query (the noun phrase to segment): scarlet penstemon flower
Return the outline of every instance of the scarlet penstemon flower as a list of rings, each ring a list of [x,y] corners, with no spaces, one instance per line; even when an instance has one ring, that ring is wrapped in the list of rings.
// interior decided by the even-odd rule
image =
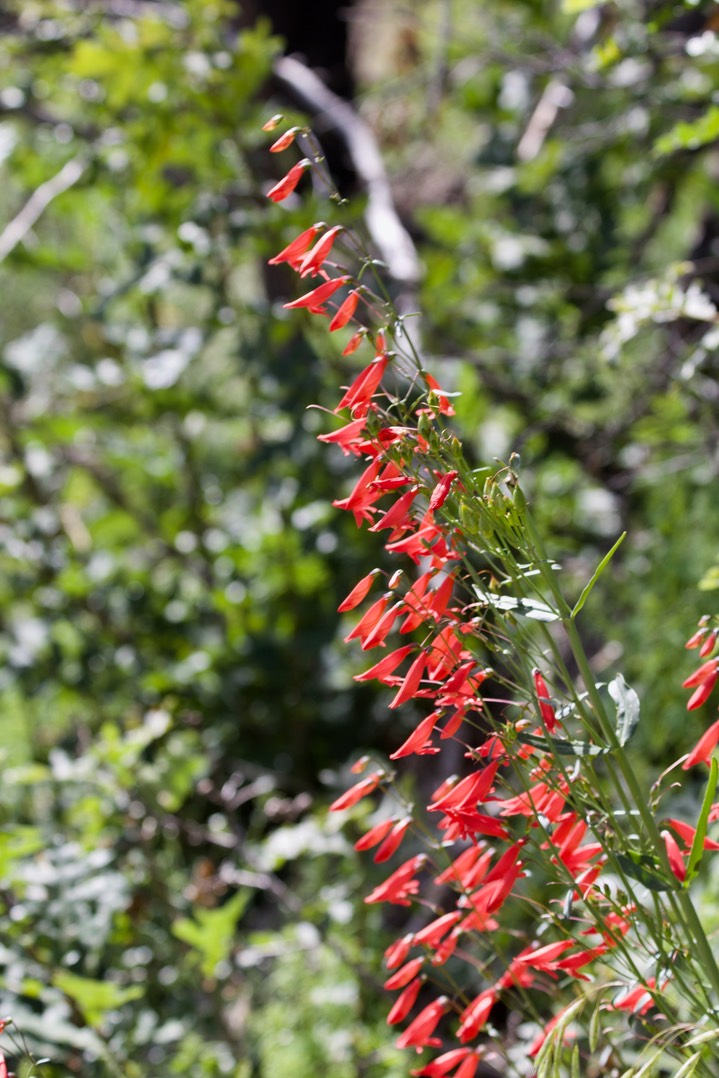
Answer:
[[[353,320],[357,328],[343,353],[348,358],[364,340],[375,343],[375,353],[347,383],[333,410],[341,425],[319,438],[361,461],[362,472],[350,493],[333,502],[377,536],[405,568],[372,597],[377,570],[364,577],[339,606],[355,622],[344,639],[385,652],[357,680],[375,680],[389,692],[387,706],[400,716],[411,707],[413,725],[399,731],[392,763],[425,756],[429,767],[451,741],[459,745],[462,773],[444,781],[421,809],[411,806],[389,764],[359,781],[330,806],[339,812],[379,792],[403,806],[373,825],[355,844],[392,865],[401,845],[405,860],[368,893],[365,902],[411,908],[414,927],[386,950],[387,991],[401,991],[387,1018],[391,1025],[409,1021],[398,1046],[441,1051],[414,1074],[471,1078],[483,1052],[524,1074],[601,1073],[602,1059],[619,1060],[622,1050],[611,1037],[623,1013],[642,1016],[641,1037],[624,1028],[627,1051],[682,1065],[691,1059],[697,1075],[711,1075],[711,1055],[686,1030],[714,1028],[719,1000],[719,970],[688,890],[705,850],[715,847],[706,828],[719,814],[711,788],[696,826],[670,817],[662,830],[657,822],[659,800],[669,793],[660,782],[649,797],[640,787],[626,748],[639,719],[639,699],[618,674],[603,692],[584,653],[575,622],[589,591],[573,606],[566,600],[533,522],[514,464],[474,471],[446,423],[455,414],[447,381],[428,372],[403,324],[387,303],[370,255],[357,262],[362,242],[340,224],[308,228],[275,257],[303,275],[321,275],[323,283],[284,306],[324,317],[331,301],[330,332]],[[708,660],[684,681],[694,692],[689,708],[704,702],[718,680],[719,660],[709,659],[715,640],[707,618],[687,644]],[[282,198],[307,168],[323,168],[321,150],[305,135],[302,148],[309,153],[268,196]],[[719,723],[713,724],[681,766],[708,763],[717,786],[712,754],[719,741]],[[507,1012],[531,1020],[523,1050],[503,1026]],[[352,266],[338,261],[341,249],[352,250]],[[567,671],[567,655],[579,673],[576,682]]]

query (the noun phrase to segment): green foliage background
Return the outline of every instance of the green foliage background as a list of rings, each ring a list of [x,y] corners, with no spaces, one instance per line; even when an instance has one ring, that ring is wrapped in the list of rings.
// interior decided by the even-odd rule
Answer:
[[[330,508],[353,469],[315,443],[324,418],[308,405],[332,406],[345,373],[336,348],[280,308],[294,283],[265,269],[267,257],[328,209],[319,200],[268,208],[263,194],[273,177],[260,124],[278,107],[268,79],[281,44],[265,21],[237,30],[237,5],[206,0],[140,6],[115,18],[101,5],[32,0],[8,5],[0,41],[5,82],[0,92],[0,211],[7,222],[69,167],[79,173],[0,263],[4,323],[0,360],[0,741],[2,745],[0,1010],[12,1014],[50,1078],[67,1074],[367,1078],[408,1072],[385,1027],[380,950],[404,925],[362,905],[371,873],[325,808],[349,759],[398,741],[384,725],[381,700],[351,681],[358,658],[342,645],[336,603],[379,557],[375,544]],[[424,344],[443,380],[460,390],[457,424],[479,461],[520,452],[536,515],[578,593],[621,529],[630,535],[582,615],[597,674],[620,667],[643,699],[637,766],[658,768],[689,746],[677,659],[683,644],[717,581],[717,299],[716,87],[719,55],[709,4],[679,3],[476,3],[423,1],[411,7],[365,3],[356,9],[358,105],[377,132],[400,209],[412,229],[425,269],[420,298]],[[553,93],[561,103],[543,137],[526,149],[537,105]],[[20,1075],[31,1073],[26,1053],[13,1055]]]

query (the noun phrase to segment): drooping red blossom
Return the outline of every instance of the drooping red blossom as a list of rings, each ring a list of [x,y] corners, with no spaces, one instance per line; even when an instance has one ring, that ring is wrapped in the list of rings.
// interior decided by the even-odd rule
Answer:
[[[460,1026],[457,1034],[459,1041],[463,1044],[475,1039],[484,1027],[497,1000],[497,990],[492,986],[482,992],[465,1008],[460,1017]]]
[[[709,764],[713,753],[719,742],[719,719],[708,728],[696,744],[683,763],[682,767],[685,771],[698,763]]]
[[[398,1024],[406,1018],[412,1009],[417,999],[422,983],[421,978],[417,978],[411,981],[394,1003],[388,1014],[386,1021],[387,1025],[393,1025]]]
[[[420,685],[427,660],[425,653],[421,651],[411,665],[395,696],[388,706],[391,709],[395,709],[407,701],[415,696]]]
[[[436,714],[432,713],[423,720],[419,724],[413,732],[397,750],[390,754],[390,759],[396,760],[412,754],[421,755],[434,755],[441,750],[431,745],[431,736],[437,721]]]
[[[612,1009],[625,1011],[635,1014],[644,1015],[654,1004],[654,998],[651,990],[657,991],[656,981],[655,977],[649,977],[644,985],[640,983],[633,986],[622,989],[609,1005]]]
[[[329,811],[341,811],[353,806],[376,789],[384,776],[384,772],[376,771],[351,787],[336,799],[329,807]]]
[[[269,148],[269,152],[274,153],[282,152],[294,143],[296,136],[301,129],[296,126],[290,128],[273,143]]]
[[[407,817],[395,823],[391,831],[382,841],[374,856],[374,862],[379,863],[389,860],[399,847],[412,821],[411,817]]]
[[[363,901],[368,904],[383,902],[406,906],[410,906],[409,897],[418,893],[419,889],[419,882],[415,877],[426,861],[425,855],[421,854],[414,856],[402,865],[381,884],[376,887]]]
[[[286,262],[294,268],[303,254],[312,243],[314,239],[320,230],[320,226],[314,225],[305,230],[280,252],[272,258],[268,260],[268,264],[273,265],[278,265]]]
[[[315,313],[321,311],[323,304],[338,290],[346,285],[352,279],[347,276],[341,276],[327,281],[295,300],[284,304],[285,309],[293,309],[306,308]]]
[[[384,646],[384,642],[392,628],[395,620],[401,615],[402,609],[401,601],[395,603],[390,607],[386,611],[373,627],[369,633],[364,634],[362,639],[361,644],[363,650],[369,650],[378,646]]]
[[[364,640],[369,633],[374,629],[386,611],[391,599],[390,595],[384,594],[372,604],[360,619],[360,620],[344,639],[345,643],[353,639],[357,639]]]
[[[447,869],[434,879],[435,884],[457,883],[463,890],[468,891],[477,886],[485,876],[493,855],[493,851],[482,843],[471,846],[457,857]]]
[[[357,583],[347,596],[338,607],[338,612],[346,612],[352,610],[362,602],[369,592],[374,582],[380,571],[376,569],[373,569]]]
[[[694,841],[696,834],[696,829],[691,825],[683,821],[670,817],[666,821],[671,827],[680,837],[686,848],[690,849]],[[703,845],[704,850],[719,850],[719,843],[707,837],[705,837]]]
[[[366,333],[362,328],[353,334],[345,346],[342,353],[343,356],[348,356],[354,353],[361,345],[366,335]]]
[[[388,969],[393,969],[398,967],[406,960],[412,945],[414,938],[414,934],[410,933],[393,943],[384,951],[385,963]]]
[[[687,710],[693,710],[701,706],[711,694],[719,676],[719,659],[710,659],[693,672],[683,683],[683,687],[696,689],[687,704]]]
[[[327,258],[336,239],[344,230],[342,226],[335,226],[327,231],[303,257],[296,268],[301,277],[317,273]]]
[[[419,1053],[424,1047],[437,1046],[441,1045],[441,1040],[433,1035],[435,1028],[448,1008],[449,1002],[448,997],[441,996],[423,1009],[403,1033],[396,1039],[397,1048],[415,1047]]]
[[[275,202],[281,202],[293,192],[307,169],[311,166],[311,162],[305,158],[293,166],[285,176],[267,192],[267,198]]]
[[[366,429],[366,416],[362,416],[349,422],[338,430],[317,436],[317,440],[330,444],[337,444],[346,455],[363,455],[365,442],[364,436]]]
[[[382,841],[392,828],[396,821],[390,817],[375,824],[359,839],[355,842],[354,847],[357,851],[362,851],[370,849],[377,845]]]
[[[410,1071],[414,1078],[441,1078],[469,1057],[477,1054],[470,1048],[459,1048],[450,1051],[439,1056],[434,1060],[420,1069]]]
[[[332,318],[329,325],[329,331],[334,332],[344,327],[351,320],[355,313],[359,302],[360,294],[357,289],[353,289],[348,294]],[[349,354],[346,348],[343,354]]]
[[[438,509],[444,504],[452,485],[458,474],[457,470],[451,470],[446,473],[440,478],[431,495],[429,504],[429,508],[432,512]]]
[[[408,983],[416,977],[425,962],[424,956],[418,956],[408,962],[399,969],[389,978],[384,983],[383,987],[387,990],[394,990],[405,987]]]
[[[347,408],[356,414],[361,409],[363,415],[367,414],[371,400],[381,381],[390,359],[386,354],[376,357],[357,377],[345,393],[336,407],[335,413]]]
[[[419,488],[413,487],[400,496],[391,507],[369,530],[375,532],[386,529],[394,530],[408,527],[411,520],[410,509],[419,492]]]
[[[719,666],[712,676],[707,678],[703,683],[699,685],[687,703],[687,710],[695,710],[704,704],[711,694],[719,676]]]
[[[433,949],[437,947],[442,938],[461,920],[463,915],[460,911],[452,911],[437,918],[415,934],[414,940],[415,944],[422,945]]]
[[[554,707],[552,706],[547,685],[541,673],[537,667],[532,672],[541,718],[548,732],[552,733],[556,730],[558,723]]]
[[[423,377],[428,387],[436,396],[438,400],[440,413],[450,417],[454,415],[455,411],[444,391],[443,391],[434,377],[427,372],[423,372]]]
[[[559,941],[540,947],[530,946],[514,958],[514,963],[518,965],[525,965],[537,970],[550,970],[556,967],[557,962],[574,944],[572,939]]]
[[[364,672],[354,676],[354,680],[360,681],[375,680],[386,683],[390,683],[390,677],[405,658],[416,650],[415,645],[409,644],[395,650]]]
[[[675,838],[669,830],[662,830],[661,835],[664,841],[670,868],[673,873],[681,883],[685,880],[687,871],[685,863]]]
[[[715,629],[709,632],[699,651],[699,657],[704,658],[712,654],[716,646],[719,630]]]

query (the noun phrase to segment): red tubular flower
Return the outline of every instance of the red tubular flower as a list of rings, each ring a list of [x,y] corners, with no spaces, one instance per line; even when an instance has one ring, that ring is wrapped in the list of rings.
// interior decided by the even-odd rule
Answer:
[[[414,939],[414,935],[410,933],[390,945],[384,952],[385,962],[388,969],[394,969],[401,965],[406,959]]]
[[[703,658],[710,656],[716,646],[717,638],[719,631],[715,629],[710,632],[699,650],[699,656]]]
[[[296,136],[300,129],[300,128],[296,126],[289,129],[272,144],[269,148],[269,152],[274,153],[281,152],[288,148],[295,140]]]
[[[348,423],[336,431],[316,436],[318,440],[330,444],[338,444],[345,455],[362,455],[365,450],[365,442],[364,438],[366,423],[366,416],[362,416]]]
[[[369,633],[364,636],[361,645],[363,650],[368,650],[377,646],[383,646],[386,638],[390,631],[395,620],[401,614],[402,606],[401,602],[397,602],[391,607],[384,614]]]
[[[434,511],[440,508],[444,503],[449,493],[452,483],[459,473],[455,470],[446,473],[440,478],[431,495],[429,505],[429,510]]]
[[[419,493],[419,488],[413,487],[398,498],[388,511],[368,530],[374,532],[385,529],[406,528],[410,520],[409,511],[413,502]]]
[[[336,312],[331,321],[329,327],[329,332],[334,332],[339,329],[344,327],[354,315],[359,301],[359,292],[356,290],[351,290]],[[346,348],[342,354],[348,354]]]
[[[410,1012],[416,1001],[422,982],[421,978],[417,978],[408,985],[397,999],[391,1009],[385,1022],[389,1025],[394,1025],[399,1023],[404,1020]]]
[[[590,963],[596,959],[604,955],[608,950],[608,946],[605,942],[592,949],[581,951],[562,959],[556,963],[555,968],[562,971],[575,975],[577,970]]]
[[[699,647],[707,634],[708,631],[706,627],[701,627],[688,639],[684,646],[687,649],[694,649]]]
[[[310,273],[316,274],[329,254],[336,238],[344,229],[340,226],[335,226],[327,231],[317,242],[312,249],[305,254],[297,267],[301,277],[304,277]]]
[[[485,990],[478,995],[460,1015],[460,1026],[457,1035],[460,1043],[466,1043],[474,1039],[483,1028],[487,1021],[497,998],[496,988],[492,987]]]
[[[305,158],[293,166],[287,174],[276,184],[271,188],[266,197],[275,202],[281,202],[290,194],[294,191],[307,168],[311,167],[311,162]]]
[[[696,833],[696,829],[691,825],[683,821],[673,818],[668,818],[667,822],[672,828],[679,835],[687,849],[691,849]],[[703,848],[706,850],[719,850],[719,843],[705,837]]]
[[[386,836],[393,826],[395,821],[392,817],[379,822],[372,827],[354,843],[354,848],[359,851],[362,851],[370,849],[379,844]]]
[[[492,848],[485,848],[481,843],[475,846],[471,846],[456,858],[452,864],[443,872],[435,878],[435,884],[439,886],[448,883],[458,883],[463,890],[470,890],[478,885],[484,877],[493,856]]]
[[[314,225],[304,231],[298,236],[285,248],[272,258],[268,260],[268,264],[273,265],[277,265],[286,262],[293,266],[310,245],[320,230],[319,226]]]
[[[350,511],[353,513],[357,527],[361,527],[363,521],[372,522],[377,511],[374,507],[374,503],[381,497],[381,492],[377,491],[373,479],[378,474],[381,467],[381,460],[378,456],[365,470],[348,497],[334,500],[331,504],[335,507]]]
[[[422,650],[411,665],[404,679],[391,703],[388,705],[390,709],[395,709],[414,696],[419,688],[426,663],[426,655]]]
[[[558,959],[575,944],[573,940],[563,940],[537,948],[529,947],[522,952],[513,960],[513,964],[529,966],[534,969],[541,970],[551,970],[555,968]]]
[[[367,414],[371,400],[381,381],[389,361],[388,356],[381,356],[375,358],[358,376],[345,393],[334,411],[339,412],[344,408],[348,408],[356,413],[360,407],[364,410],[363,414]]]
[[[698,763],[702,763],[709,764],[714,750],[719,742],[719,720],[716,720],[705,732],[688,756],[682,765],[682,769],[686,770]]]
[[[465,1059],[455,1073],[454,1078],[474,1078],[480,1059],[480,1055],[475,1051]]]
[[[436,948],[434,953],[430,959],[431,965],[437,967],[445,963],[454,952],[461,936],[461,930],[458,929],[451,932],[440,945]]]
[[[424,371],[423,376],[428,387],[437,397],[439,404],[439,412],[447,416],[453,416],[455,412],[453,407],[434,377]]]
[[[672,872],[681,883],[686,879],[686,866],[680,850],[674,836],[667,830],[662,830],[661,835],[664,840],[670,867]]]
[[[380,572],[378,569],[374,569],[360,580],[354,587],[338,607],[338,612],[346,612],[353,609],[360,604],[369,592],[375,579]]]
[[[486,767],[467,776],[454,785],[443,797],[431,802],[428,806],[428,811],[441,811],[446,813],[452,810],[458,810],[467,805],[475,805],[479,802],[487,799],[493,787],[492,786],[499,764],[498,759]]]
[[[353,639],[364,639],[369,633],[378,623],[385,612],[390,601],[389,596],[383,595],[368,609],[354,628],[344,639],[345,644]]]
[[[376,863],[381,863],[389,859],[396,851],[399,847],[410,824],[412,821],[410,816],[397,822],[390,833],[383,840],[373,858]]]
[[[688,688],[702,685],[708,680],[715,679],[719,665],[719,660],[713,659],[704,663],[687,678],[683,683],[683,688]]]
[[[437,918],[415,934],[414,943],[432,948],[437,947],[443,936],[460,921],[463,915],[460,911],[453,911]]]
[[[716,671],[701,684],[697,688],[687,703],[687,710],[693,710],[703,705],[711,694],[719,676],[719,666]]]
[[[558,724],[554,708],[550,702],[549,692],[545,681],[539,669],[535,668],[533,671],[533,676],[536,694],[540,712],[544,725],[549,733],[553,733]]]
[[[649,977],[645,985],[640,983],[631,988],[623,989],[611,1004],[613,1009],[626,1011],[632,1013],[644,1014],[651,1008],[654,1002],[650,989],[656,990],[656,981],[654,977]]]
[[[377,771],[366,778],[357,783],[334,801],[329,807],[329,811],[341,811],[352,806],[371,793],[375,790],[384,776],[383,772]]]
[[[416,872],[424,865],[426,857],[421,854],[411,858],[396,870],[381,884],[377,887],[364,899],[365,903],[370,904],[386,901],[397,905],[409,906],[408,896],[417,894],[419,890],[419,883],[414,877]]]
[[[431,746],[431,736],[437,720],[437,713],[432,713],[423,720],[401,746],[394,753],[390,754],[390,759],[395,760],[412,754],[423,755],[433,755],[439,752],[438,748]]]
[[[452,1050],[438,1057],[433,1061],[420,1069],[410,1071],[414,1078],[441,1078],[469,1057],[474,1056],[478,1059],[475,1052],[468,1048],[461,1048]]]
[[[292,309],[307,308],[316,314],[321,307],[323,303],[328,299],[340,288],[346,285],[352,279],[346,275],[326,281],[321,285],[293,301],[284,304],[285,309]]]
[[[425,1047],[438,1046],[442,1043],[439,1038],[432,1036],[437,1025],[447,1009],[449,1001],[446,996],[441,996],[424,1008],[405,1031],[395,1042],[398,1048],[415,1047],[419,1053]]]
[[[366,335],[365,330],[361,329],[353,334],[343,350],[342,355],[344,356],[348,356],[352,354],[358,349]]]
[[[415,646],[411,644],[397,649],[386,656],[372,667],[360,674],[354,676],[354,680],[361,681],[365,681],[375,679],[385,683],[389,683],[388,679],[393,672],[409,654],[415,651]],[[395,684],[398,679],[394,679]]]
[[[395,990],[399,988],[404,988],[418,973],[425,961],[424,955],[411,960],[394,973],[391,977],[386,980],[383,987],[388,990]]]

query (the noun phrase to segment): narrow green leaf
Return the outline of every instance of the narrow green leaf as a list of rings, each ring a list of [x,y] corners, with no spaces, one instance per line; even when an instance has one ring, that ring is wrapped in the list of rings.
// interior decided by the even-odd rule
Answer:
[[[580,1063],[580,1056],[578,1044],[575,1044],[572,1052],[571,1061],[571,1078],[581,1078]]]
[[[689,1076],[695,1073],[702,1056],[702,1051],[697,1052],[685,1062],[675,1074],[674,1078],[689,1078]]]
[[[548,738],[527,733],[519,733],[516,738],[522,743],[562,756],[591,756],[605,755],[612,750],[588,742],[576,741],[571,741],[563,739]]]
[[[593,575],[582,591],[570,615],[572,619],[581,611],[588,597],[600,576],[609,563],[626,536],[626,530],[620,536],[612,547],[599,564]]]
[[[601,1031],[600,1024],[602,1013],[599,1006],[596,1005],[590,1021],[588,1033],[590,1052],[595,1053],[599,1043],[599,1039]]]
[[[674,883],[670,883],[655,870],[653,861],[649,858],[636,853],[628,854],[617,853],[617,860],[625,873],[632,878],[637,880],[650,890],[657,892],[664,892],[678,889]],[[649,864],[652,868],[646,868]]]
[[[696,826],[696,831],[687,864],[687,871],[684,886],[688,886],[698,873],[704,852],[704,842],[706,838],[708,818],[716,792],[719,769],[716,758],[711,758],[710,771],[701,808]]]

